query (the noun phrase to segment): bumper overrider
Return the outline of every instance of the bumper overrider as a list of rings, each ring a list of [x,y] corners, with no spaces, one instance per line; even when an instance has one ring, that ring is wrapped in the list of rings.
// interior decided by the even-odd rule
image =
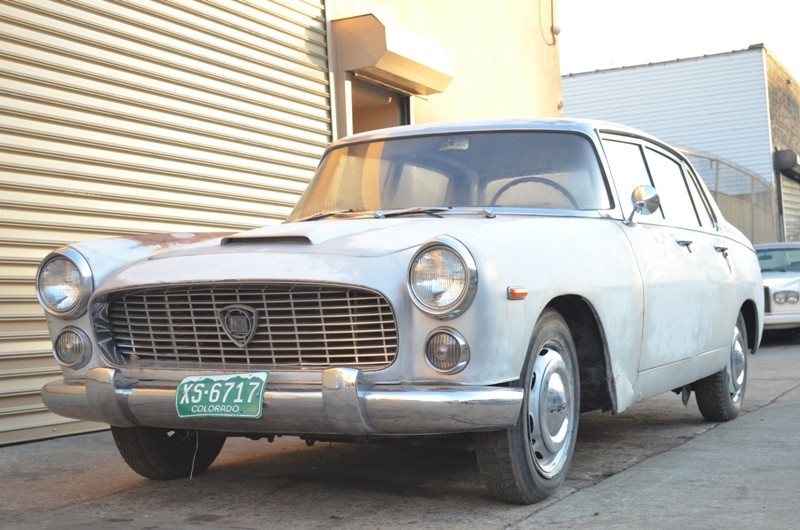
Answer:
[[[506,429],[514,426],[518,419],[523,397],[523,389],[507,387],[442,385],[373,385],[365,381],[360,370],[353,368],[330,368],[322,371],[322,386],[266,388],[263,397],[263,412],[260,418],[179,417],[176,408],[177,383],[160,385],[133,380],[115,368],[94,368],[87,371],[85,381],[76,382],[57,380],[45,385],[41,393],[45,404],[52,412],[71,418],[104,423],[122,427],[143,426],[198,429],[228,432],[299,435],[377,436],[422,435]]]

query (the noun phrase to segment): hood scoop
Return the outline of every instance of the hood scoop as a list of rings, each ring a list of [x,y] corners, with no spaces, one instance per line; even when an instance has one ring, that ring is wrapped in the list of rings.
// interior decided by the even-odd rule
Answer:
[[[381,226],[386,226],[385,220],[377,220],[383,221],[383,225],[373,224],[368,221],[338,222],[325,221],[302,223],[289,223],[259,228],[236,234],[232,234],[222,238],[220,245],[224,247],[259,245],[276,245],[315,246],[332,240],[363,233]]]
[[[294,244],[309,245],[313,243],[308,236],[302,235],[238,235],[236,236],[225,237],[221,239],[221,246],[260,244]]]

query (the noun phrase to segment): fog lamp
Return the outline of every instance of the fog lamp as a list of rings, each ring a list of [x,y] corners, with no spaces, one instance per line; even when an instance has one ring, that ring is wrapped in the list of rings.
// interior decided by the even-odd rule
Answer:
[[[79,368],[87,363],[91,354],[91,344],[86,334],[79,329],[70,327],[64,329],[54,342],[54,355],[57,361],[63,365],[73,368]]]
[[[441,328],[431,333],[427,338],[425,351],[427,363],[436,370],[444,373],[453,374],[460,372],[465,368],[469,360],[470,354],[470,350],[466,341],[462,335],[456,331],[450,328]]]

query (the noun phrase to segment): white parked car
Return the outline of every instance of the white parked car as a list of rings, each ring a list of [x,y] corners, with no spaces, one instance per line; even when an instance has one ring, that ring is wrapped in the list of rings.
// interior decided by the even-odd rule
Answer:
[[[740,413],[746,385],[747,353],[757,350],[762,332],[764,296],[758,260],[747,238],[725,221],[689,162],[670,146],[636,130],[608,123],[570,120],[518,120],[419,125],[365,133],[339,140],[327,149],[312,182],[285,224],[231,234],[174,234],[83,242],[55,250],[41,264],[36,283],[64,377],[43,387],[43,401],[52,411],[69,417],[108,423],[124,460],[139,474],[159,480],[202,472],[215,460],[227,436],[266,437],[293,434],[309,441],[369,441],[471,432],[481,473],[493,495],[512,503],[533,503],[553,493],[564,480],[574,451],[580,412],[600,409],[620,413],[637,401],[665,392],[695,393],[701,414],[710,421],[727,421]]]
[[[800,242],[780,242],[775,243],[760,244],[755,246],[762,273],[765,292],[765,307],[764,330],[768,332],[797,332],[800,328],[800,271]]]

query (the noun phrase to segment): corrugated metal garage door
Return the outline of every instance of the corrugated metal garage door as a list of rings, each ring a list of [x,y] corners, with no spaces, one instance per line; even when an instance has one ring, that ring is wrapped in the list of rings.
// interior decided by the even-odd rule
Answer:
[[[785,240],[790,241],[800,241],[800,182],[784,175],[780,175],[782,198],[784,234]]]
[[[75,1],[4,0],[0,5],[0,368],[0,444],[76,432],[100,427],[51,415],[40,402],[39,387],[59,374],[51,355],[43,314],[35,300],[33,279],[38,262],[51,248],[74,240],[149,232],[233,230],[277,222],[286,216],[304,188],[323,149],[331,137],[325,22],[322,4],[297,0],[248,2],[222,1]]]

